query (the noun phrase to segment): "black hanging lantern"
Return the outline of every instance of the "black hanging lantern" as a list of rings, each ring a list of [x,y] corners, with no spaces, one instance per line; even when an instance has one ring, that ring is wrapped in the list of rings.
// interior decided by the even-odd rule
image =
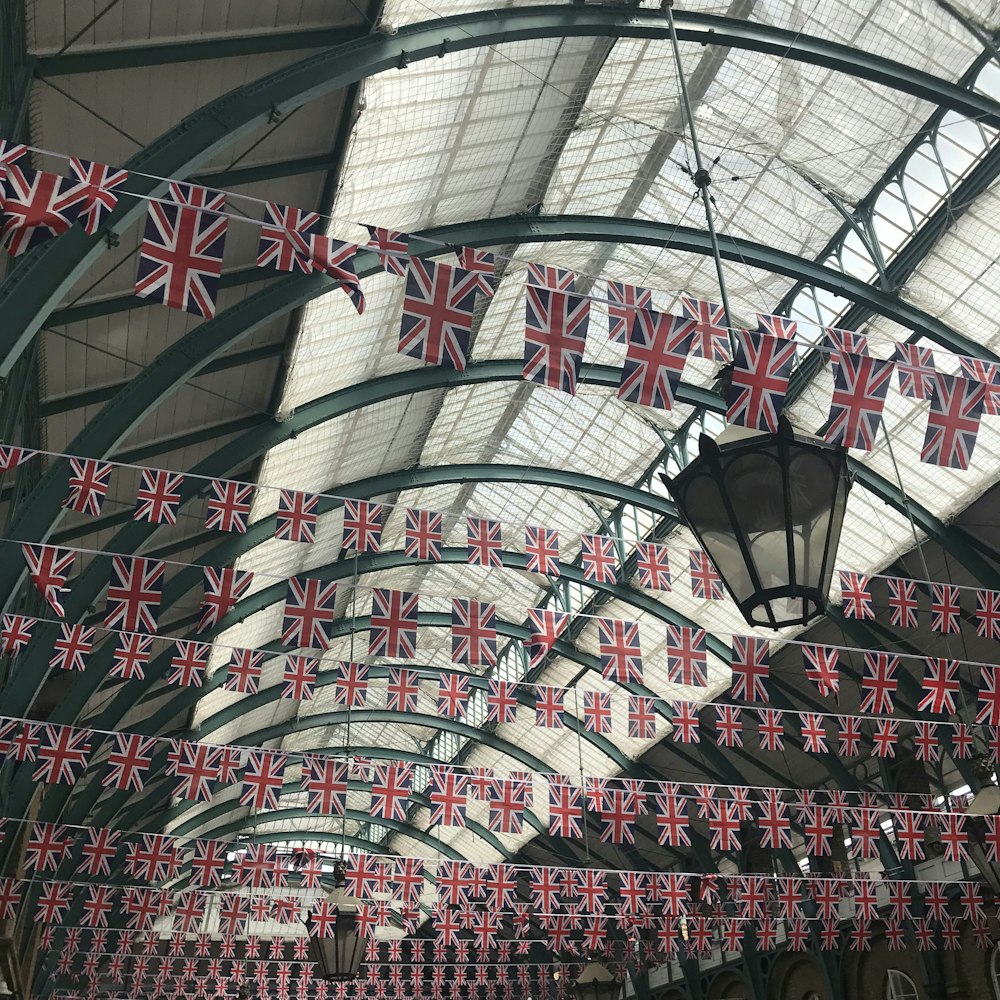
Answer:
[[[579,976],[573,984],[575,996],[580,1000],[621,1000],[624,993],[624,982],[615,977],[604,965],[596,962],[591,962],[583,968]]]
[[[365,952],[365,941],[358,932],[357,901],[346,896],[342,889],[337,889],[327,898],[329,902],[337,906],[336,920],[333,936],[318,936],[310,934],[309,945],[310,957],[316,966],[317,975],[326,981],[341,982],[352,980],[358,977]]]
[[[847,452],[813,437],[796,435],[783,416],[776,433],[742,433],[740,428],[728,428],[718,442],[702,434],[697,458],[673,479],[663,478],[671,495],[749,624],[774,628],[808,622],[824,612],[851,482],[846,474]]]

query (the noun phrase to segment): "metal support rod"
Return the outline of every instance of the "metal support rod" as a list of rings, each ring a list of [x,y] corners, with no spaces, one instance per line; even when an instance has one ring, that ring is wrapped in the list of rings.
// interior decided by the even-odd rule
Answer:
[[[694,182],[700,193],[705,213],[707,228],[712,248],[730,345],[734,358],[736,353],[736,339],[734,333],[718,238],[716,233],[712,208],[712,200],[708,190],[711,183],[711,176],[703,161],[693,113],[682,63],[672,9],[674,0],[665,0],[664,7],[667,17],[672,48],[674,55],[684,114],[690,133],[695,164]]]

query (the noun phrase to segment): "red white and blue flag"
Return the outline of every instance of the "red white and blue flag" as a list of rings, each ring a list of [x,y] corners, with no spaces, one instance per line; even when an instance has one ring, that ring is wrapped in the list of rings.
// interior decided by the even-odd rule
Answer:
[[[636,551],[637,569],[639,586],[646,589],[651,589],[669,592],[671,588],[671,579],[668,549],[666,545],[650,542],[638,542]]]
[[[342,289],[347,294],[359,315],[364,313],[365,300],[355,268],[355,259],[358,246],[321,235],[315,235],[310,238],[310,253],[313,264],[330,277],[340,282]]]
[[[513,724],[516,720],[516,711],[518,702],[516,682],[511,681],[491,679],[488,687],[486,701],[487,710],[486,721],[501,724]]]
[[[61,617],[66,616],[60,595],[67,590],[67,582],[75,561],[75,550],[46,545],[38,545],[23,543],[21,548],[32,582],[47,604]]]
[[[287,760],[286,755],[265,750],[250,750],[247,754],[247,762],[242,781],[242,788],[239,800],[240,804],[256,810],[277,810],[282,787]]]
[[[652,310],[652,296],[650,290],[629,284],[608,280],[607,285],[607,293],[609,328],[609,341],[624,344],[629,342],[631,332],[640,310]]]
[[[261,226],[256,266],[284,272],[312,273],[314,267],[311,252],[311,238],[319,235],[322,221],[320,214],[267,201],[265,205],[264,219]]]
[[[376,587],[372,593],[372,609],[370,623],[369,655],[391,658],[416,659],[416,651],[419,598],[417,594]]]
[[[430,511],[407,508],[405,512],[404,551],[408,557],[424,561],[441,561],[442,539],[442,514]]]
[[[636,739],[653,739],[656,735],[656,723],[655,700],[649,696],[630,694],[628,701],[628,737]]]
[[[329,815],[343,816],[346,808],[348,766],[347,761],[310,754],[303,756],[302,777],[302,787],[307,796],[306,808],[308,812]]]
[[[468,803],[467,792],[467,776],[448,767],[433,766],[429,769],[430,777],[428,796],[430,808],[429,824],[453,828],[464,828],[466,824],[466,815]]]
[[[935,376],[927,427],[920,460],[937,466],[967,470],[972,457],[983,411],[986,387],[981,383],[954,376],[939,374]]]
[[[737,335],[737,347],[728,402],[727,422],[765,431],[775,432],[784,404],[796,351],[796,343],[754,331],[739,331]]]
[[[833,372],[834,384],[830,413],[824,432],[824,440],[837,446],[868,451],[872,449],[880,426],[892,372],[892,362],[852,353],[837,354]]]
[[[70,170],[71,178],[78,183],[70,196],[79,207],[77,220],[82,224],[87,235],[94,235],[107,219],[118,203],[117,189],[128,180],[128,173],[125,169],[115,168],[73,156],[70,160]]]
[[[497,568],[502,567],[502,547],[501,522],[484,518],[471,517],[467,518],[467,557],[469,565]]]
[[[178,639],[175,643],[175,649],[170,661],[170,671],[166,678],[168,683],[189,687],[203,687],[205,673],[212,648],[210,644],[189,640]]]
[[[386,706],[389,711],[404,712],[412,713],[416,711],[419,692],[419,675],[416,671],[403,668],[389,668],[386,692]]]
[[[368,687],[369,683],[367,666],[354,662],[340,661],[337,678],[334,685],[334,704],[354,709],[364,708],[367,702]]]
[[[493,297],[494,289],[489,279],[495,275],[495,255],[491,252],[469,247],[460,247],[455,251],[461,268],[477,276],[476,290],[489,297]]]
[[[160,302],[171,308],[189,312],[207,319],[215,316],[216,304],[228,219],[223,213],[226,195],[199,186],[171,182],[166,199],[150,202],[144,236],[139,252],[139,265],[135,291],[137,296]]]
[[[173,525],[177,523],[177,510],[181,501],[180,488],[184,481],[183,475],[163,470],[144,468],[141,472],[141,481],[137,494],[137,502],[133,520],[157,524],[168,524]]]
[[[110,478],[113,465],[94,459],[69,458],[71,473],[69,480],[68,495],[61,505],[65,508],[93,516],[99,516],[110,485]]]
[[[611,680],[619,684],[643,683],[643,664],[639,638],[638,622],[603,617],[597,619],[599,652],[603,678]]]
[[[535,704],[536,714],[535,725],[540,728],[557,729],[563,729],[565,724],[565,688],[549,686],[537,686]]]
[[[797,322],[787,317],[770,314],[757,313],[758,331],[780,339],[794,340],[797,334]]]
[[[768,702],[769,698],[765,683],[769,675],[770,661],[770,647],[767,639],[748,636],[734,636],[733,641],[732,670],[732,695],[734,699],[758,703]]]
[[[562,612],[537,608],[528,610],[528,620],[529,636],[523,641],[529,656],[529,669],[533,669],[544,660],[569,623],[569,614]]]
[[[74,784],[86,767],[90,752],[90,731],[67,726],[47,724],[40,727],[40,740],[36,753],[37,766],[32,776],[34,780],[60,784]]]
[[[824,342],[833,354],[845,354],[868,355],[868,339],[866,335],[841,328],[827,327],[824,333]]]
[[[979,589],[977,593],[976,617],[977,621],[977,635],[990,639],[1000,639],[1000,591]]]
[[[921,400],[930,399],[934,388],[936,368],[932,349],[909,343],[900,343],[895,345],[894,362],[898,378],[899,391],[902,396]]]
[[[666,628],[666,646],[668,679],[672,683],[689,686],[707,686],[707,639],[706,630],[668,624]]]
[[[687,296],[681,296],[682,316],[694,322],[694,329],[689,347],[689,353],[693,356],[718,361],[728,361],[730,357],[730,343],[724,306],[720,304]]]
[[[958,660],[933,657],[924,657],[925,666],[922,685],[923,694],[916,711],[951,716],[957,711],[955,699],[959,691],[959,683],[958,672],[960,664]]]
[[[438,262],[413,258],[408,264],[406,286],[397,351],[401,354],[419,359],[427,363],[461,371],[465,370],[469,348],[475,303],[481,275]]]
[[[661,313],[644,310],[638,313],[631,329],[617,397],[625,401],[665,410],[671,409],[684,366],[695,325],[692,321]]]
[[[197,629],[200,632],[216,627],[227,613],[232,609],[251,586],[254,574],[250,571],[240,571],[230,567],[220,568],[204,566],[204,593],[201,608],[201,615]]]
[[[405,823],[407,806],[412,786],[413,770],[412,764],[394,763],[374,763],[371,790],[371,814],[373,818]]]
[[[985,389],[984,400],[984,415],[997,415],[1000,411],[1000,366],[994,363],[975,358],[960,356],[959,361],[961,374],[971,381],[978,381],[983,383]]]
[[[344,550],[362,554],[379,552],[381,547],[382,505],[368,501],[347,499],[344,504],[343,537],[342,546]]]
[[[114,787],[120,790],[143,791],[145,775],[151,766],[153,753],[157,745],[157,739],[133,734],[115,733],[115,747],[110,752],[106,761],[107,771],[101,782],[104,787]]]
[[[245,533],[247,529],[247,522],[251,507],[253,487],[249,484],[215,478],[211,485],[212,491],[207,501],[206,527],[228,532]]]
[[[937,632],[948,634],[956,634],[960,632],[960,587],[948,584],[934,583],[931,590],[931,629]]]
[[[0,243],[13,258],[30,249],[66,232],[79,216],[78,184],[73,179],[42,171],[36,171],[25,165],[5,163],[0,178],[0,206],[2,213],[0,220]]]
[[[533,526],[526,526],[525,531],[526,571],[552,577],[560,576],[559,536],[557,530]]]
[[[852,571],[839,570],[839,574],[843,603],[843,616],[847,618],[870,620],[875,618],[875,614],[870,589],[870,581],[868,576]]]
[[[233,648],[227,671],[227,678],[223,686],[225,690],[233,691],[243,694],[256,694],[259,689],[259,684],[262,674],[262,666],[266,653],[262,650]]]
[[[28,460],[37,455],[37,451],[17,446],[12,446],[0,445],[0,473],[5,473],[17,468]]]
[[[890,611],[890,624],[894,627],[916,628],[918,623],[918,612],[919,606],[916,596],[916,581],[894,577],[887,577],[888,604]]]
[[[300,543],[311,543],[315,541],[318,516],[319,496],[291,490],[281,489],[277,514],[275,538]]]
[[[724,599],[724,590],[721,578],[705,552],[693,549],[689,551],[689,559],[692,595],[695,599],[716,601]]]
[[[585,580],[597,583],[613,585],[617,583],[617,557],[614,538],[600,534],[586,533],[581,536],[581,547],[580,558]]]
[[[161,599],[166,566],[162,561],[136,557],[113,556],[107,603],[104,627],[123,632],[155,633],[157,629],[156,615]]]
[[[560,291],[575,292],[575,275],[570,271],[554,266],[529,263],[527,267],[526,281],[528,285]]]
[[[574,395],[582,364],[589,321],[590,300],[582,296],[529,284],[527,287],[523,378]]]
[[[288,699],[303,701],[312,701],[315,696],[315,690],[318,677],[319,660],[314,657],[304,655],[290,654],[285,658],[282,678],[283,686],[280,692],[280,697]]]
[[[400,277],[405,276],[407,264],[409,259],[409,238],[407,234],[380,227],[365,225],[370,237],[366,248],[374,251],[384,272]]]
[[[452,598],[452,662],[459,663],[469,666],[492,666],[496,663],[497,643],[495,604],[464,598]]]
[[[326,582],[313,578],[292,577],[288,581],[288,590],[284,609],[281,642],[290,646],[324,650],[329,648],[335,616],[335,601],[337,586],[335,582]]]
[[[119,677],[123,679],[143,679],[145,667],[152,656],[153,636],[135,633],[119,634],[116,647],[112,655],[112,664],[109,670],[110,676]]]
[[[893,701],[899,682],[896,673],[900,659],[895,655],[879,651],[866,651],[864,655],[864,672],[861,682],[861,695],[860,712],[887,716],[893,712]]]
[[[86,666],[86,658],[91,653],[97,629],[85,625],[64,623],[61,627],[61,634],[54,644],[52,657],[49,664],[51,668],[69,671],[83,671]]]

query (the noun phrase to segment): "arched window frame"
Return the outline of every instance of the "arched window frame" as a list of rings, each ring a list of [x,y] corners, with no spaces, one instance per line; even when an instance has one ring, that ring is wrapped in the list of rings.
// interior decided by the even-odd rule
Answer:
[[[884,1000],[919,1000],[919,994],[916,983],[908,974],[899,969],[891,968],[887,971],[883,992]]]

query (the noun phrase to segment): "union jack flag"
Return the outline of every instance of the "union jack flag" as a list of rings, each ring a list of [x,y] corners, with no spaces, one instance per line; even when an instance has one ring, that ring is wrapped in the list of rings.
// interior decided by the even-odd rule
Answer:
[[[71,178],[77,182],[69,197],[73,199],[72,204],[79,204],[77,221],[81,222],[85,231],[89,236],[95,234],[117,205],[118,196],[115,192],[128,178],[128,172],[119,168],[114,168],[73,156],[70,160]]]
[[[585,297],[528,284],[527,289],[523,378],[574,395],[582,363],[589,321],[590,301]]]
[[[135,295],[162,303],[168,307],[192,313],[207,319],[214,316],[228,220],[223,213],[226,195],[194,185],[171,182],[166,200],[150,201],[144,235],[139,254],[139,264]]]
[[[281,641],[289,646],[319,649],[329,649],[335,615],[336,583],[324,582],[314,578],[291,577],[288,581],[288,590],[284,609]]]
[[[835,354],[843,354],[868,355],[868,338],[863,334],[848,330],[832,327],[826,327],[824,335],[825,345]]]
[[[276,531],[274,536],[278,539],[301,543],[315,543],[315,534],[318,517],[319,496],[283,489],[280,492],[278,511],[276,515]]]
[[[281,792],[287,759],[286,755],[262,750],[250,750],[247,755],[247,765],[243,777],[240,804],[258,810],[277,809]]]
[[[313,657],[289,654],[285,660],[282,680],[284,685],[280,693],[282,698],[304,701],[312,701],[315,696],[315,689],[318,676],[319,660]]]
[[[0,473],[5,473],[17,468],[39,453],[36,451],[16,446],[5,446],[0,446]]]
[[[631,332],[641,310],[652,310],[652,295],[648,289],[620,282],[607,281],[607,292],[609,327],[609,341],[625,344],[629,342]]]
[[[733,641],[732,672],[733,673],[732,694],[734,699],[760,703],[770,701],[765,684],[769,674],[769,643],[766,639],[747,636],[734,636]]]
[[[719,746],[732,747],[738,748],[743,746],[742,733],[742,715],[740,707],[729,705],[716,705],[716,741]]]
[[[372,593],[372,608],[370,624],[369,656],[416,659],[416,651],[419,598],[418,594],[375,587]]]
[[[407,265],[407,277],[397,352],[436,365],[460,371],[465,370],[477,291],[480,275],[443,263],[412,258]]]
[[[516,720],[516,710],[518,702],[515,682],[491,679],[489,683],[486,702],[487,706],[486,721],[501,724],[513,724]]]
[[[38,873],[46,871],[57,871],[59,865],[64,859],[72,843],[72,839],[66,827],[46,822],[33,822],[25,848],[24,865]]]
[[[824,434],[824,441],[842,447],[870,451],[879,429],[892,372],[892,362],[852,353],[838,354],[834,368],[834,386],[830,412]]]
[[[125,791],[131,790],[139,792],[144,789],[144,776],[151,766],[153,752],[158,744],[155,738],[123,733],[115,733],[115,746],[110,752],[106,761],[107,771],[102,781],[103,787],[113,787]]]
[[[181,686],[202,687],[204,676],[212,646],[207,643],[178,639],[175,643],[175,650],[170,661],[171,672],[166,677],[167,682]]]
[[[90,731],[66,726],[48,724],[41,726],[41,738],[36,754],[37,766],[32,776],[34,780],[49,783],[74,784],[86,766],[90,751]]]
[[[796,349],[795,343],[754,331],[739,331],[728,403],[727,422],[765,431],[776,432],[779,418],[783,409]]]
[[[758,331],[779,339],[793,340],[797,334],[797,322],[786,317],[777,315],[757,313]]]
[[[160,603],[166,566],[162,561],[136,557],[114,556],[107,598],[107,604],[104,626],[109,629],[125,632],[155,633],[157,629],[156,614]]]
[[[559,535],[558,530],[532,526],[526,526],[525,531],[526,571],[557,578],[560,574]]]
[[[645,310],[639,312],[631,329],[617,397],[625,401],[670,411],[683,370],[689,345],[695,325],[691,320]]]
[[[497,647],[495,604],[462,598],[452,598],[452,662],[473,666],[492,666],[496,663]]]
[[[705,629],[696,629],[684,626],[666,625],[666,645],[668,678],[672,683],[703,687],[707,686],[707,638]]]
[[[575,292],[575,275],[568,270],[553,266],[530,263],[527,266],[527,273],[526,280],[528,285],[560,291]]]
[[[177,523],[177,509],[181,501],[180,488],[185,478],[180,474],[161,470],[144,468],[141,473],[141,482],[137,495],[137,504],[132,520],[143,521],[155,524],[168,524],[173,525]]]
[[[529,635],[525,638],[524,643],[529,655],[529,669],[533,669],[543,661],[569,623],[569,614],[545,609],[529,609],[528,614]]]
[[[611,697],[610,693],[587,690],[583,692],[582,716],[585,731],[606,735],[612,732],[612,716]]]
[[[569,784],[568,780],[563,775],[548,775],[549,799],[549,835],[570,838],[579,838],[583,836],[583,796],[581,787]]]
[[[66,583],[74,565],[75,557],[74,550],[45,545],[36,545],[24,543],[21,548],[31,579],[39,593],[60,617],[65,617],[65,611],[59,595],[67,590]]]
[[[954,634],[960,632],[960,589],[956,586],[936,583],[932,585],[931,628],[939,633]]]
[[[70,458],[71,474],[69,478],[68,495],[61,505],[65,508],[96,517],[100,515],[103,502],[109,489],[112,464],[93,459],[86,459]]]
[[[310,254],[313,264],[332,278],[340,282],[342,289],[347,294],[359,315],[363,314],[365,307],[365,299],[356,273],[355,262],[357,246],[322,235],[310,236]]]
[[[823,696],[839,695],[839,677],[838,672],[839,652],[836,647],[811,644],[803,644],[802,649],[806,675],[817,687]]]
[[[311,813],[343,816],[346,807],[347,781],[348,766],[346,761],[311,754],[303,756],[302,779],[302,786],[307,796],[306,810]]]
[[[368,501],[347,499],[344,503],[344,514],[342,548],[346,551],[352,551],[362,554],[379,552],[381,547],[382,505]]]
[[[897,656],[882,652],[867,651],[864,655],[864,675],[861,682],[862,698],[860,708],[861,712],[884,715],[892,714],[894,696],[898,686],[898,680],[896,676],[899,660]]]
[[[234,648],[232,653],[227,672],[227,678],[223,686],[225,690],[246,694],[254,694],[258,692],[260,679],[262,675],[262,665],[266,652],[261,650]]]
[[[697,599],[715,601],[724,599],[724,591],[722,580],[705,552],[691,549],[689,553],[692,596]]]
[[[144,669],[151,657],[153,642],[153,637],[148,635],[123,633],[119,635],[116,647],[112,655],[112,665],[109,670],[109,675],[125,679],[144,679]]]
[[[386,699],[386,708],[390,711],[412,713],[416,711],[419,692],[419,676],[416,671],[398,668],[390,668],[388,676]]]
[[[935,376],[927,427],[920,459],[923,462],[949,468],[968,469],[973,453],[985,400],[985,385],[950,375],[939,374]]]
[[[214,479],[211,485],[212,492],[207,501],[206,527],[228,532],[245,533],[247,529],[247,522],[250,512],[253,489],[251,485],[233,481]]]
[[[637,622],[603,617],[597,620],[598,628],[599,652],[603,678],[608,679],[620,684],[635,683],[643,683],[643,665],[639,637],[639,630]]]
[[[868,620],[874,619],[875,615],[870,590],[870,581],[868,576],[856,572],[840,570],[839,574],[843,605],[843,614],[845,618]]]
[[[467,798],[467,780],[465,775],[446,767],[432,766],[430,770],[430,782],[428,790],[430,809],[429,824],[461,829],[466,826]]]
[[[781,752],[784,748],[784,718],[782,712],[772,709],[758,709],[758,741],[761,749],[770,752]]]
[[[313,273],[313,263],[310,244],[312,237],[319,235],[322,219],[319,214],[267,201],[259,238],[257,266],[287,272]]]
[[[502,548],[501,525],[499,521],[469,516],[467,520],[467,558],[469,564],[493,568],[502,567]]]
[[[433,512],[406,508],[405,515],[404,553],[409,557],[424,561],[440,561],[442,542],[442,514]]]
[[[29,166],[29,150],[27,145],[0,138],[0,181],[5,175],[6,168],[16,166],[24,168]]]
[[[367,702],[368,684],[368,666],[353,662],[341,661],[339,664],[338,675],[334,685],[334,703],[351,708],[364,708]]]
[[[617,583],[616,556],[614,539],[608,536],[588,533],[581,536],[581,548],[580,557],[585,579],[601,584],[613,584]]]
[[[96,629],[80,624],[70,625],[64,623],[61,627],[61,634],[54,644],[53,653],[49,664],[51,668],[69,671],[84,671],[86,664],[86,659],[92,651]]]
[[[916,585],[914,581],[895,577],[886,578],[888,593],[888,602],[891,614],[890,624],[895,627],[916,628],[918,623],[917,611],[919,606],[916,597]]]
[[[461,268],[477,276],[477,291],[491,298],[495,291],[489,279],[495,274],[495,255],[490,252],[468,247],[461,247],[455,251]]]
[[[369,240],[365,247],[375,251],[382,268],[387,273],[400,277],[405,276],[407,263],[409,258],[409,236],[404,233],[374,226],[366,225],[369,235]]]
[[[439,715],[450,718],[464,719],[467,715],[470,692],[468,677],[460,674],[440,674],[438,681],[437,710]]]
[[[717,361],[727,361],[730,357],[730,343],[724,307],[720,304],[687,296],[681,296],[681,304],[684,317],[694,322],[693,335],[688,350],[692,356],[706,358]]]
[[[13,258],[30,249],[67,231],[79,215],[78,183],[72,179],[5,161],[0,172],[0,207],[3,213],[0,228],[0,243]]]
[[[909,343],[899,343],[895,345],[894,362],[898,377],[899,392],[902,396],[921,400],[930,399],[934,388],[936,368],[932,349]]]
[[[636,739],[654,739],[656,734],[656,723],[655,702],[652,697],[630,694],[628,701],[628,737]]]
[[[977,635],[990,639],[1000,639],[1000,591],[984,590],[978,590],[976,614],[977,622]]]
[[[407,803],[411,791],[413,770],[412,765],[401,763],[374,764],[371,791],[371,814],[374,818],[405,823]]]
[[[565,690],[559,687],[545,686],[537,686],[535,699],[536,716],[535,725],[540,728],[557,729],[564,729],[564,708]]]
[[[970,357],[960,356],[958,360],[963,376],[972,381],[978,381],[983,383],[985,389],[984,400],[984,414],[989,415],[997,415],[1000,411],[1000,368],[997,364]]]
[[[976,723],[996,727],[1000,726],[1000,665],[982,666],[978,699],[979,703],[979,709],[976,719]]]
[[[253,573],[249,571],[239,571],[232,568],[218,568],[208,566],[204,568],[204,594],[201,607],[201,615],[197,630],[203,632],[216,626],[246,592],[252,583]]]
[[[168,756],[167,776],[179,778],[173,794],[189,801],[210,801],[212,793],[211,782],[218,780],[218,749],[207,744],[195,743],[183,740],[173,740]]]
[[[669,592],[671,588],[671,582],[668,547],[664,545],[650,542],[638,542],[636,552],[637,566],[639,585],[644,588]]]
[[[151,882],[165,881],[176,877],[181,864],[180,851],[174,844],[173,838],[164,835],[142,834],[139,842],[129,846],[125,860],[129,874],[138,879]]]

